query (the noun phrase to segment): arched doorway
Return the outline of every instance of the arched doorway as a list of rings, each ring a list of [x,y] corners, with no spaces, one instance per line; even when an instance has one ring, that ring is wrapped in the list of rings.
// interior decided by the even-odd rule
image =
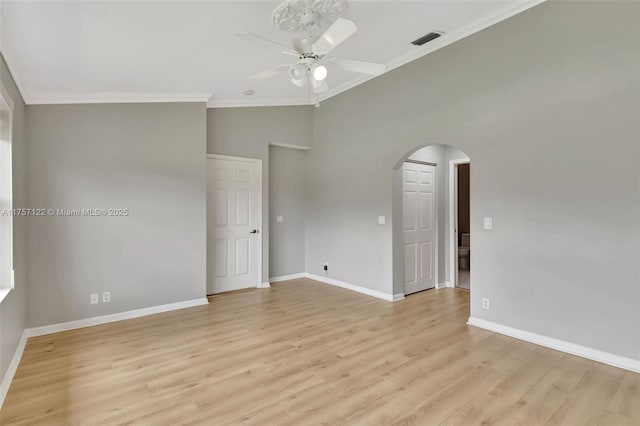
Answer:
[[[471,238],[469,225],[470,199],[470,159],[465,153],[453,146],[433,143],[408,153],[396,163],[393,172],[393,293],[409,294],[433,288],[452,287],[470,289]]]

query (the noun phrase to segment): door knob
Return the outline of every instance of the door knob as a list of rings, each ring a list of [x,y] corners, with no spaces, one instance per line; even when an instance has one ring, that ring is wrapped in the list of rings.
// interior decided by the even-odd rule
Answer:
[[[252,234],[257,234],[259,231],[256,229],[254,229],[249,232]]]

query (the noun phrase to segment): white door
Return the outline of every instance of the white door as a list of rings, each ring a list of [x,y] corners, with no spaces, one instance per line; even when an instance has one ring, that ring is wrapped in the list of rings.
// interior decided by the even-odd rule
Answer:
[[[209,156],[207,163],[208,180],[207,185],[207,293],[211,294],[251,287],[259,287],[261,274],[261,250],[262,244],[260,224],[261,220],[261,162],[257,160],[218,156]]]
[[[436,238],[435,215],[436,192],[435,171],[436,166],[406,162],[403,166],[402,172],[403,192],[403,233],[405,251],[404,256],[405,266],[404,277],[405,281],[404,288],[405,294],[409,294],[435,287]]]

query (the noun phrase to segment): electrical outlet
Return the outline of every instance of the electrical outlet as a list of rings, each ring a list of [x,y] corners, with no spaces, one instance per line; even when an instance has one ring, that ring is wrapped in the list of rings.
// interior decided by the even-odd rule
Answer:
[[[99,295],[96,293],[92,293],[90,296],[90,303],[93,304],[98,304],[99,302]]]
[[[328,265],[329,267],[328,263],[325,263],[323,267],[323,270],[326,272],[328,272]]]
[[[103,292],[102,295],[102,302],[105,303],[109,303],[110,301],[110,292]]]
[[[482,308],[486,310],[489,310],[490,308],[490,303],[488,298],[483,298],[482,301]]]
[[[276,218],[276,222],[278,223],[282,223],[284,219],[284,217],[280,215],[281,216],[277,216]]]

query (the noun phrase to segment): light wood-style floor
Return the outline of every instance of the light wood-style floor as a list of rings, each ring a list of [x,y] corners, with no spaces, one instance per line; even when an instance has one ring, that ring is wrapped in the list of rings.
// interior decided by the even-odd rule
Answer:
[[[106,425],[119,424],[168,425],[282,424],[411,425],[640,425],[640,375],[551,350],[465,325],[469,311],[469,291],[454,289],[429,290],[393,304],[331,286],[303,279],[273,285],[271,289],[246,290],[212,297],[210,305],[30,339],[1,413],[2,425],[27,424],[58,425]]]

